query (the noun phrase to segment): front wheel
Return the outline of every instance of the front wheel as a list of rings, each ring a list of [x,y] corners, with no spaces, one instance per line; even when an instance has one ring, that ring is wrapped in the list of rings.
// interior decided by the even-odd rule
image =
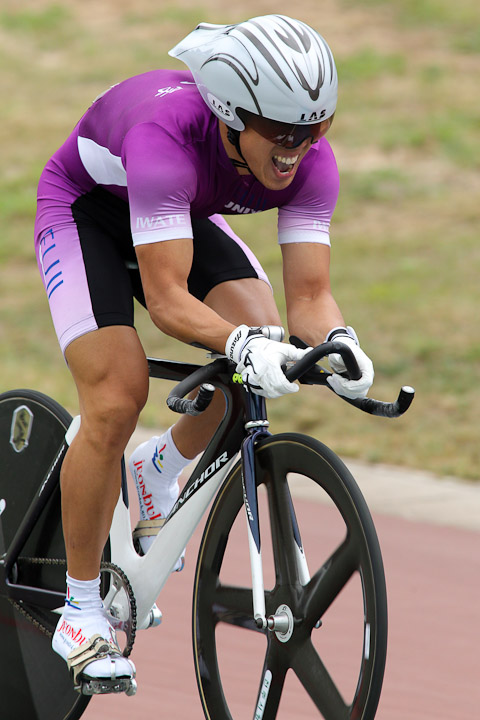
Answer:
[[[265,720],[322,717],[326,720],[372,720],[376,714],[385,668],[387,636],[387,605],[383,565],[376,532],[366,503],[350,472],[335,454],[318,441],[300,434],[281,434],[260,441],[255,450],[267,617],[277,615],[288,619],[288,629],[258,629],[253,620],[252,594],[240,465],[233,467],[212,507],[201,542],[194,583],[193,612],[193,638],[195,669],[204,713],[209,720]],[[248,660],[241,663],[238,652]],[[305,577],[305,556],[309,573]]]

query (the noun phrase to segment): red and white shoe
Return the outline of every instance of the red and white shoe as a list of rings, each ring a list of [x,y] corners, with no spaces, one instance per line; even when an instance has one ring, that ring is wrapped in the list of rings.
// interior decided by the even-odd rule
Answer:
[[[115,631],[103,609],[87,612],[66,607],[55,629],[52,641],[52,649],[65,660],[72,675],[75,689],[85,695],[115,693],[124,692],[128,695],[134,695],[136,691],[136,670],[133,662],[123,656],[117,643]]]

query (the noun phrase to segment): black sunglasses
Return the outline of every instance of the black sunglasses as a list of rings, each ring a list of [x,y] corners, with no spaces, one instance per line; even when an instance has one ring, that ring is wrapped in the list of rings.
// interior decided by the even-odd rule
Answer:
[[[242,121],[263,137],[273,143],[286,148],[295,148],[302,144],[307,138],[311,138],[312,143],[318,141],[322,136],[326,134],[332,123],[334,115],[317,123],[309,124],[291,124],[277,121],[257,115],[248,111],[242,110],[237,112]]]

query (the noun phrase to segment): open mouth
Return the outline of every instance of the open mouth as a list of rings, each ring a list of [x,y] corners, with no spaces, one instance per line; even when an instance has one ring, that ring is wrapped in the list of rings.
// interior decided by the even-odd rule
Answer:
[[[293,173],[297,161],[298,161],[299,156],[298,154],[294,156],[289,156],[275,155],[272,157],[272,161],[276,169],[280,174],[282,176],[288,176]]]

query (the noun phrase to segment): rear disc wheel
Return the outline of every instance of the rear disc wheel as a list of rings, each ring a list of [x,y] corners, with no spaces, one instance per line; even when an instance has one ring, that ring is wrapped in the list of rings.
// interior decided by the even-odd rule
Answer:
[[[72,681],[65,662],[51,649],[51,637],[60,616],[49,610],[21,601],[12,603],[0,588],[0,691],[2,720],[75,720],[81,716],[90,700],[74,691]],[[0,394],[0,501],[4,507],[0,520],[0,556],[8,548],[53,459],[60,448],[71,419],[71,415],[52,399],[36,391],[20,390]],[[64,594],[66,566],[60,503],[60,486],[53,493],[28,539],[13,570],[12,580],[23,585],[47,588]]]

